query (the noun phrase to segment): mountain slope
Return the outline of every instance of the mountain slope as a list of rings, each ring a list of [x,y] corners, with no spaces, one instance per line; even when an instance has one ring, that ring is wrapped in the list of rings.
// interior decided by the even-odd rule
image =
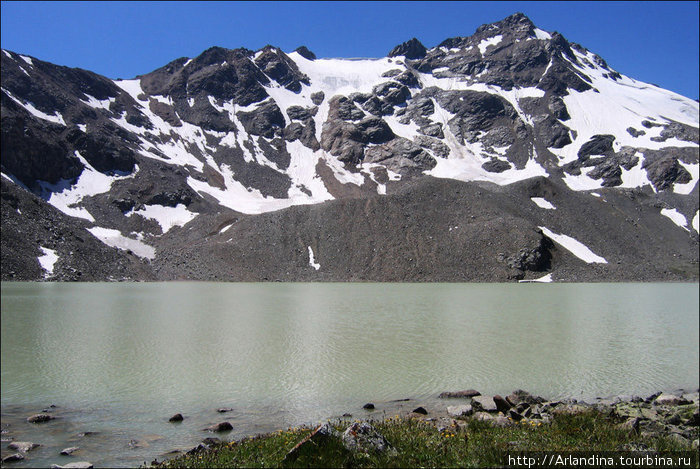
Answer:
[[[132,80],[111,80],[87,71],[63,67],[2,50],[2,278],[75,278],[71,252],[91,253],[95,248],[53,243],[58,260],[50,274],[40,263],[43,235],[27,236],[18,229],[40,232],[52,208],[63,212],[67,232],[103,242],[101,247],[126,260],[118,275],[109,263],[95,266],[92,278],[262,280],[391,280],[492,281],[542,277],[550,272],[555,280],[611,280],[698,279],[698,102],[627,77],[611,69],[602,58],[556,34],[540,30],[525,16],[517,13],[497,23],[480,27],[473,36],[451,38],[428,50],[415,38],[396,47],[383,59],[317,59],[306,47],[287,54],[270,45],[260,50],[210,48],[194,59],[182,58]],[[47,208],[28,216],[12,200],[30,199]]]

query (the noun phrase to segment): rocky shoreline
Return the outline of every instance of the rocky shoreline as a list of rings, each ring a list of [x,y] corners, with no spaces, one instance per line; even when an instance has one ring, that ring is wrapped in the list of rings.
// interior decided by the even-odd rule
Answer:
[[[520,425],[542,426],[550,424],[563,415],[574,415],[595,411],[613,419],[619,428],[644,437],[666,437],[689,449],[698,450],[698,428],[700,424],[700,391],[677,390],[670,392],[658,392],[646,397],[622,395],[585,401],[573,399],[550,400],[519,389],[504,397],[500,395],[484,395],[473,389],[443,392],[435,399],[422,402],[412,399],[400,399],[383,403],[365,403],[362,416],[345,413],[336,420],[348,429],[342,434],[326,423],[319,426],[287,455],[291,460],[307,446],[319,438],[335,438],[349,449],[365,448],[369,445],[376,450],[391,450],[384,438],[370,425],[382,415],[386,419],[387,412],[401,419],[416,419],[434,426],[441,432],[459,432],[464,430],[472,419],[497,427]],[[224,443],[223,437],[234,428],[226,419],[200,430],[221,437],[209,436],[188,451],[174,450],[156,457],[150,465],[160,465],[165,460],[186,454],[191,455],[208,451]],[[30,441],[14,441],[7,427],[3,426],[3,445],[13,453],[2,456],[3,465],[30,460],[30,452],[41,445]],[[56,418],[51,415],[52,408],[46,408],[43,412],[27,417],[27,424],[40,425]],[[53,464],[51,468],[89,468],[94,466],[89,461],[77,461],[62,465]],[[622,451],[647,451],[644,445],[616,449]],[[164,419],[164,424],[181,421],[181,413]],[[60,454],[69,456],[78,451],[78,447],[64,448]],[[222,408],[216,410],[223,415],[230,409]]]

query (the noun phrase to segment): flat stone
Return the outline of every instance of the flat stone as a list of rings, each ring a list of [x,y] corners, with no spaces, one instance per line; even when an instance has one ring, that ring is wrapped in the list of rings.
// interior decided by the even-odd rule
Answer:
[[[472,405],[475,410],[480,410],[488,412],[497,412],[498,410],[493,398],[489,396],[476,396],[472,398]]]
[[[478,391],[471,389],[467,390],[442,392],[439,396],[439,398],[470,398],[482,395]]]
[[[449,415],[454,417],[467,416],[472,414],[473,410],[472,405],[466,404],[467,405],[448,406],[447,411]]]
[[[55,419],[55,417],[45,413],[39,413],[41,414],[36,414],[31,416],[27,418],[27,422],[32,423],[41,423],[49,421]]]
[[[79,462],[75,462],[69,463],[65,465],[50,465],[51,469],[91,469],[94,467],[92,463],[84,461]]]
[[[66,456],[70,455],[74,452],[79,450],[81,448],[77,447],[71,447],[63,449],[60,453],[62,455],[66,455]]]
[[[227,407],[217,408],[217,412],[221,413],[225,413],[233,411],[233,408]]]
[[[24,453],[26,453],[40,446],[41,445],[31,442],[26,442],[16,441],[9,444],[7,448]]]
[[[24,456],[22,454],[18,453],[13,453],[15,454],[12,454],[2,458],[2,462],[5,463],[15,462],[19,461],[24,460]]]
[[[658,405],[674,405],[689,404],[686,400],[681,397],[671,394],[660,394],[653,402]]]

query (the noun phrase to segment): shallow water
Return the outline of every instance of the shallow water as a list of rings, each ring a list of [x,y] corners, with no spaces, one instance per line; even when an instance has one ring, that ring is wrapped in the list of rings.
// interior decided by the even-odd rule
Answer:
[[[380,403],[373,415],[395,410],[391,400],[411,397],[410,403],[439,405],[435,397],[440,391],[474,388],[486,393],[507,393],[519,387],[550,398],[567,397],[586,399],[623,393],[646,395],[658,390],[698,387],[698,284],[493,284],[115,283],[2,283],[1,393],[3,437],[43,444],[15,467],[89,460],[97,466],[135,466],[176,447],[190,448],[209,435],[203,427],[226,419],[235,426],[226,439],[330,418],[346,412],[371,416],[360,407],[366,402]],[[27,424],[25,418],[54,403],[57,420],[38,425]],[[58,456],[58,452],[69,445],[82,447],[74,457]],[[178,411],[186,417],[183,423],[171,424],[166,419]],[[233,411],[219,415],[218,407],[232,407]],[[100,433],[85,437],[77,436],[86,430]]]

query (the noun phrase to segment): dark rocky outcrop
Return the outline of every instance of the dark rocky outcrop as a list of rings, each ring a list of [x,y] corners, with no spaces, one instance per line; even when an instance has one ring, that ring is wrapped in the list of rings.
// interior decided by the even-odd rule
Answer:
[[[404,56],[407,59],[419,59],[425,56],[427,52],[427,50],[423,44],[416,38],[412,38],[412,39],[401,44],[395,47],[389,52],[388,57]]]

